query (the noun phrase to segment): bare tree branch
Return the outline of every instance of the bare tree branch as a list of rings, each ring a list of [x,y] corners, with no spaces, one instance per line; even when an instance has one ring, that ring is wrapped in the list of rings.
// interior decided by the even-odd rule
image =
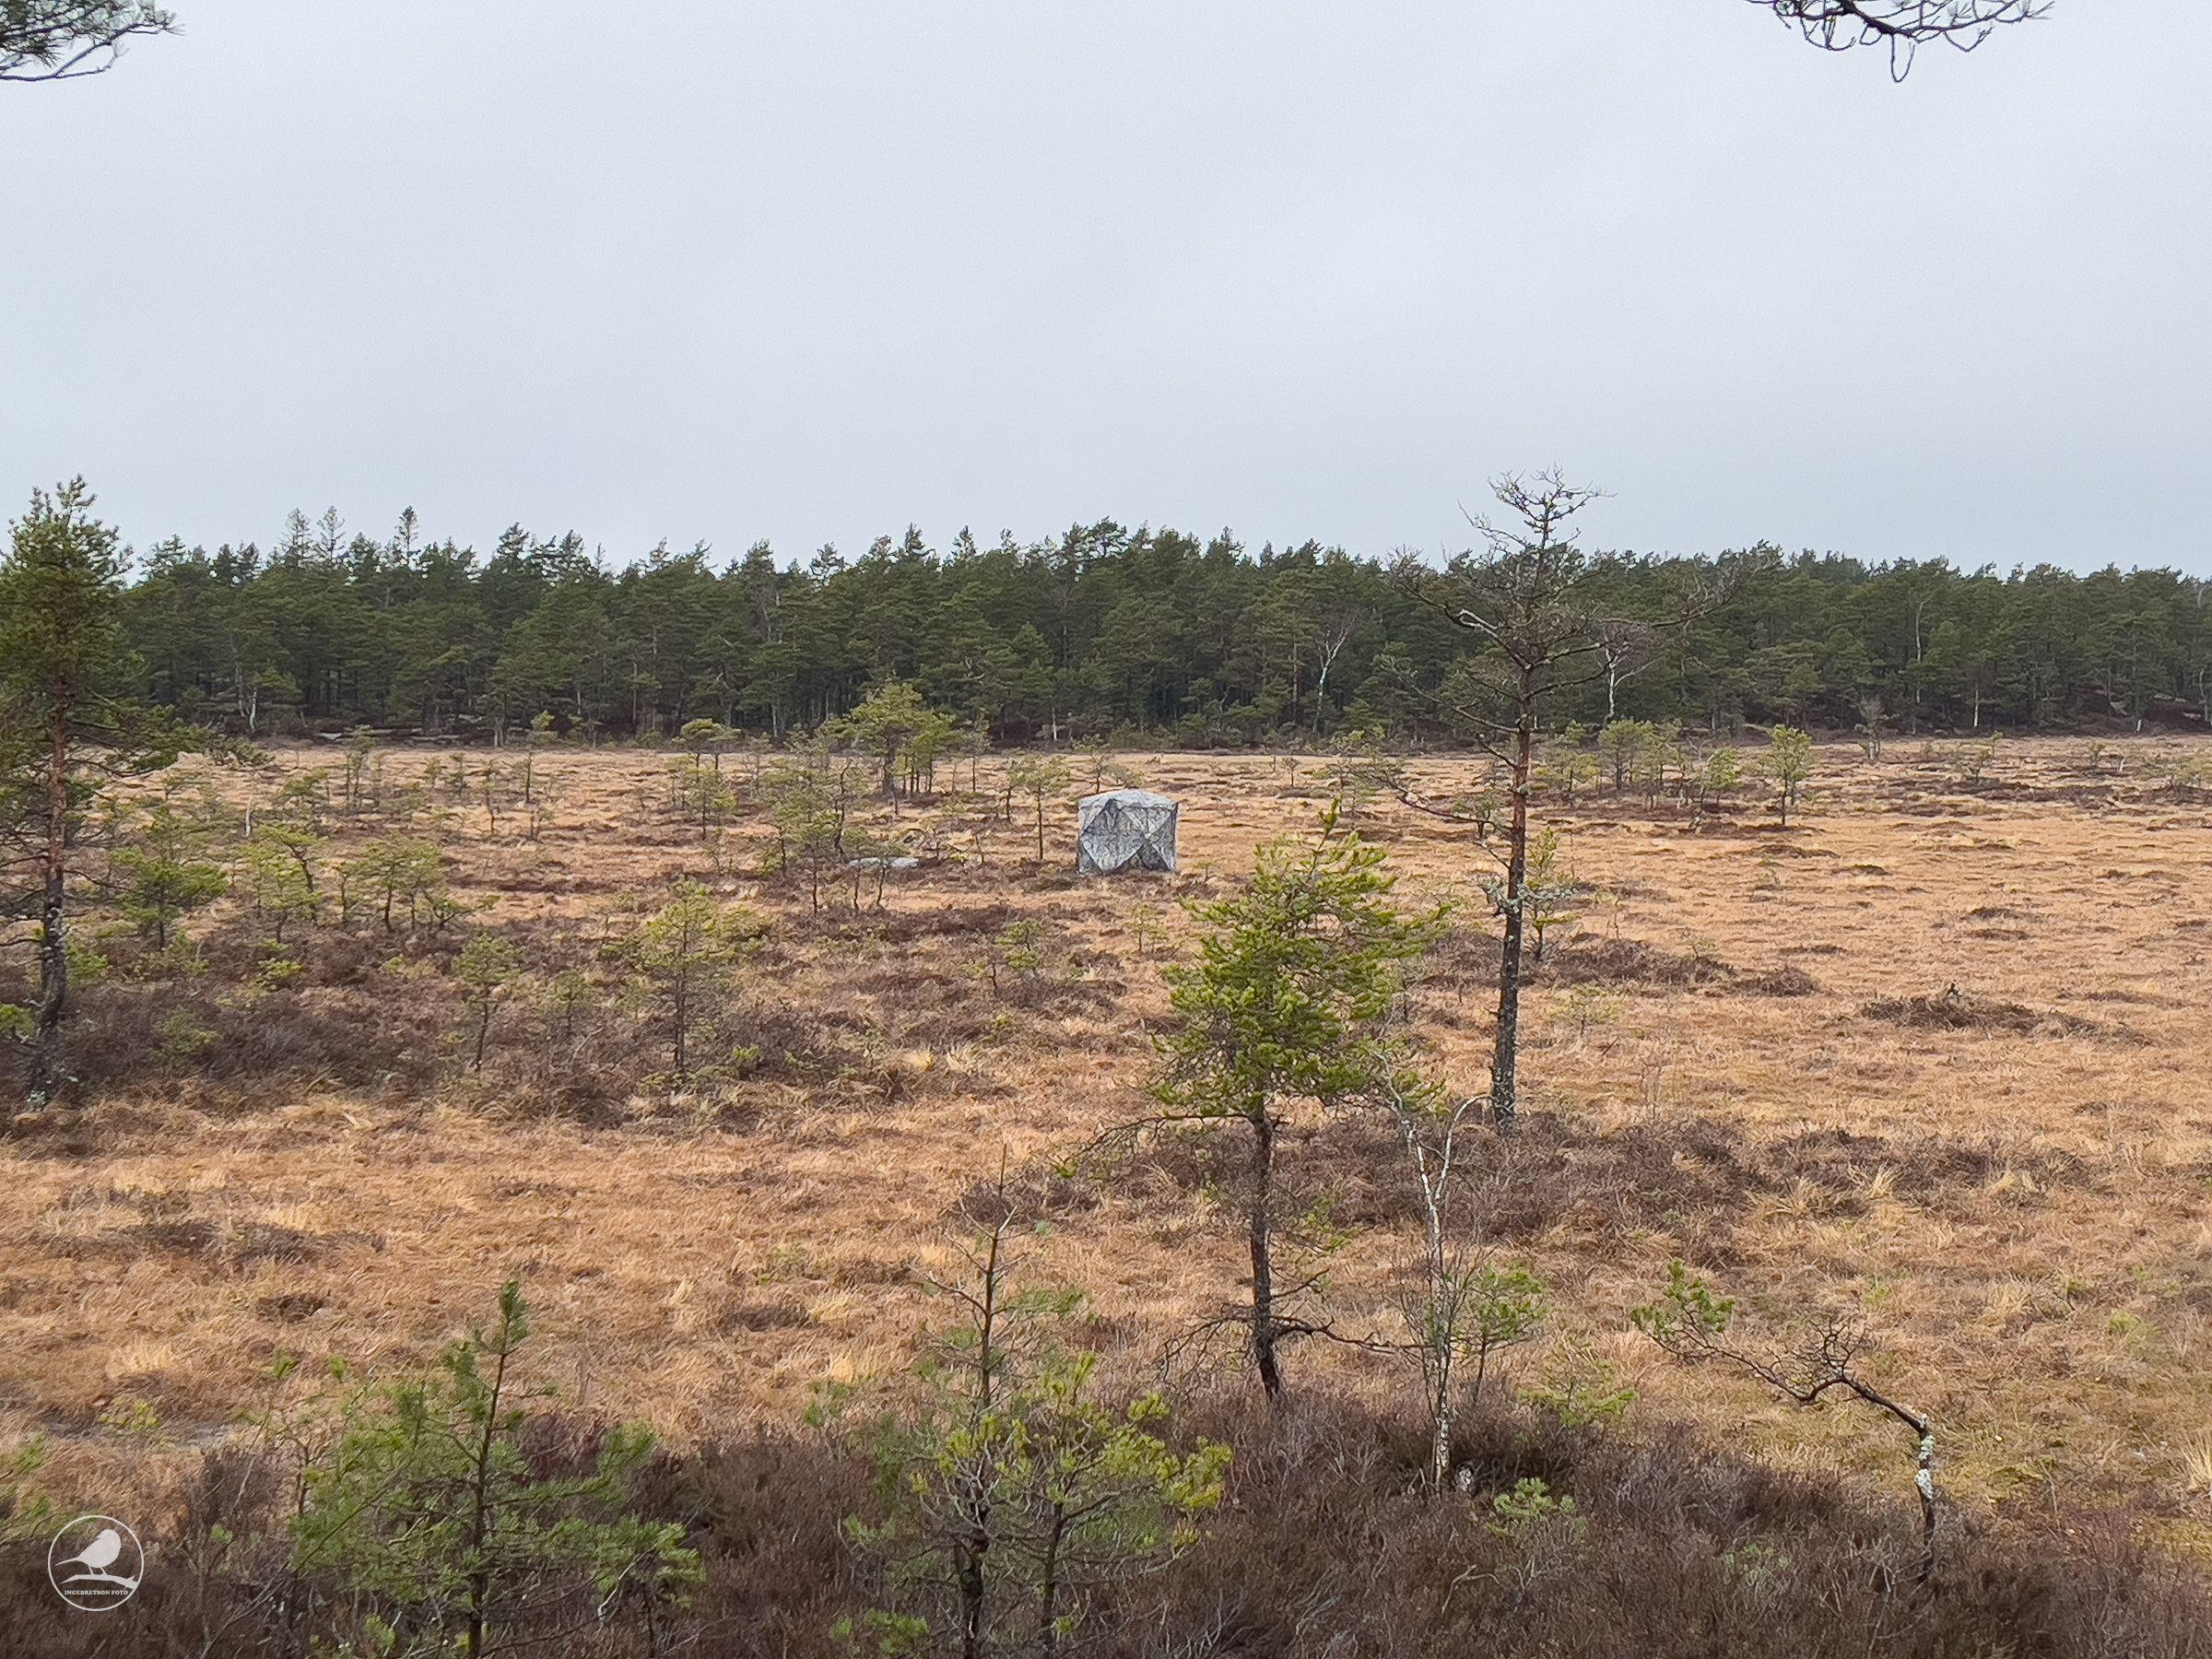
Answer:
[[[2051,0],[1748,0],[1798,29],[1807,41],[1826,51],[1840,52],[1875,43],[1888,46],[1893,79],[1903,80],[1920,45],[1937,42],[1965,53],[1976,49],[2001,27],[2034,20],[2049,12]]]
[[[1926,1584],[1937,1562],[1938,1510],[1935,1482],[1936,1440],[1929,1417],[1887,1394],[1870,1383],[1857,1363],[1868,1338],[1865,1325],[1853,1320],[1831,1314],[1802,1347],[1761,1352],[1736,1345],[1729,1336],[1735,1308],[1735,1300],[1715,1295],[1702,1278],[1687,1271],[1678,1260],[1671,1265],[1668,1288],[1658,1300],[1632,1312],[1632,1323],[1663,1349],[1677,1358],[1693,1362],[1717,1360],[1738,1367],[1797,1405],[1814,1407],[1839,1390],[1892,1418],[1911,1433],[1914,1443],[1914,1484],[1922,1516],[1922,1547],[1913,1583]]]

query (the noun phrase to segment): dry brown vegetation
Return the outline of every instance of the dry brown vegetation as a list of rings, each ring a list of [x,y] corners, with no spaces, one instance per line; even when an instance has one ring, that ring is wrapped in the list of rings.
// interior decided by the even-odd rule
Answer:
[[[88,996],[87,1105],[0,1143],[0,1439],[49,1435],[54,1484],[128,1513],[264,1398],[274,1355],[341,1353],[378,1370],[422,1363],[511,1272],[539,1310],[535,1368],[575,1410],[647,1418],[679,1449],[795,1421],[816,1384],[900,1367],[930,1311],[916,1284],[960,1194],[1002,1166],[1053,1220],[1049,1270],[1093,1298],[1092,1339],[1133,1375],[1239,1278],[1241,1241],[1194,1152],[1073,1179],[1053,1166],[1106,1125],[1136,1114],[1165,995],[1146,906],[1175,938],[1188,927],[1173,901],[1224,891],[1265,839],[1311,823],[1331,793],[1319,759],[1177,754],[1124,758],[1184,803],[1182,876],[1077,882],[1065,822],[1041,872],[1017,827],[973,861],[925,862],[815,919],[801,887],[759,873],[767,829],[742,811],[719,862],[658,804],[665,755],[616,750],[552,755],[562,803],[538,841],[466,806],[435,828],[478,915],[437,935],[315,929],[292,982],[254,991],[256,934],[232,900],[194,923],[200,966],[160,981],[135,977],[122,943],[110,981]],[[1789,1479],[1836,1477],[1853,1502],[1895,1494],[1898,1449],[1842,1411],[1798,1412],[1735,1379],[1677,1369],[1626,1325],[1679,1255],[1777,1327],[1811,1308],[1856,1310],[1877,1332],[1879,1376],[1942,1425],[1946,1493],[2000,1519],[2066,1502],[2121,1501],[2160,1550],[2212,1552],[2212,1445],[2203,1408],[2212,1350],[2212,1098],[2203,1015],[2212,1005],[2212,809],[2159,782],[2178,742],[2008,744],[1977,781],[1900,741],[1879,765],[1828,747],[1803,817],[1783,834],[1756,797],[1702,821],[1606,792],[1543,807],[1582,889],[1576,920],[1552,929],[1529,994],[1522,1134],[1490,1220],[1500,1248],[1552,1283],[1557,1317],[1513,1365],[1522,1381],[1601,1373],[1636,1390],[1631,1438],[1692,1433]],[[671,1088],[661,1037],[606,951],[688,874],[768,922],[734,977],[718,1041],[748,1051],[724,1077]],[[1413,1223],[1404,1172],[1383,1131],[1346,1121],[1303,1136],[1288,1155],[1355,1233],[1334,1278],[1347,1319],[1383,1321]],[[1495,953],[1475,904],[1418,991],[1418,1024],[1458,1086],[1480,1090]],[[1360,806],[1356,827],[1388,846],[1408,899],[1472,899],[1479,865],[1460,830],[1382,802]],[[497,1006],[483,1069],[469,1072],[453,959],[471,925],[511,939],[528,973]],[[1308,1345],[1291,1355],[1292,1389],[1324,1376],[1356,1398],[1401,1385],[1367,1356]],[[1045,923],[1038,970],[988,979],[990,945],[1019,919]],[[539,990],[570,967],[596,987],[570,1030]],[[1427,758],[1414,771],[1440,796],[1477,762]],[[335,812],[334,852],[378,831]],[[331,757],[287,751],[292,773]]]

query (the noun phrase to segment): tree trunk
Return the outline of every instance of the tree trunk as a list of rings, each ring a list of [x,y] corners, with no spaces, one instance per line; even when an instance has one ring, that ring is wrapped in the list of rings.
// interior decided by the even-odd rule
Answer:
[[[1451,1475],[1451,1444],[1453,1423],[1453,1409],[1451,1394],[1452,1370],[1448,1353],[1441,1353],[1437,1356],[1440,1365],[1439,1381],[1432,1406],[1431,1480],[1434,1490],[1441,1493],[1449,1488]]]
[[[967,1521],[966,1535],[956,1552],[955,1573],[961,1607],[961,1651],[963,1659],[980,1659],[985,1649],[987,1606],[985,1560],[993,1544],[991,1502],[987,1484],[979,1490]],[[995,1370],[998,1359],[994,1345],[998,1291],[1000,1285],[1000,1252],[1006,1226],[1003,1222],[990,1232],[982,1281],[982,1293],[976,1329],[977,1417],[986,1418],[994,1407]]]
[[[491,1452],[499,1423],[505,1367],[512,1345],[503,1312],[500,1337],[501,1346],[492,1375],[482,1432],[476,1449],[471,1481],[471,1509],[467,1530],[470,1561],[466,1626],[463,1652],[470,1659],[477,1659],[482,1653],[490,1588],[490,1573],[487,1549],[490,1517],[489,1491]]]
[[[1432,1304],[1429,1312],[1434,1370],[1430,1402],[1432,1424],[1430,1472],[1433,1489],[1440,1494],[1449,1489],[1451,1475],[1451,1444],[1455,1418],[1453,1400],[1456,1379],[1456,1330],[1460,1306],[1456,1300],[1447,1304],[1446,1274],[1440,1210],[1431,1207],[1429,1277]]]
[[[674,1024],[674,1060],[676,1076],[680,1082],[687,1077],[687,1041],[688,1017],[688,974],[679,969],[674,979],[672,986],[672,1010]]]
[[[1924,1584],[1933,1575],[1937,1562],[1938,1512],[1934,1478],[1937,1442],[1924,1417],[1919,1423],[1920,1435],[1916,1445],[1914,1483],[1922,1512],[1922,1550],[1914,1582]]]
[[[985,1629],[985,1583],[983,1573],[983,1551],[988,1548],[987,1535],[979,1542],[971,1540],[959,1554],[956,1575],[961,1607],[961,1659],[982,1659]]]
[[[70,799],[66,707],[56,710],[50,726],[46,790],[47,820],[43,861],[43,890],[38,953],[40,993],[33,1030],[29,1097],[35,1106],[49,1105],[65,1086],[67,1074],[65,1018],[68,1011],[69,972],[66,947],[66,852]]]
[[[1065,1507],[1056,1502],[1042,1555],[1041,1581],[1040,1594],[1039,1651],[1049,1659],[1058,1653],[1057,1604],[1060,1592],[1060,1558],[1068,1518]]]
[[[1277,1331],[1272,1278],[1272,1182],[1276,1148],[1276,1128],[1264,1102],[1249,1117],[1254,1136],[1250,1170],[1253,1185],[1249,1211],[1252,1282],[1251,1343],[1253,1360],[1265,1391],[1272,1404],[1279,1402],[1284,1389],[1277,1352]]]
[[[1508,860],[1491,1093],[1493,1116],[1502,1131],[1512,1131],[1518,1112],[1517,1065],[1518,1023],[1524,935],[1524,895],[1528,846],[1528,801],[1535,736],[1535,684],[1533,676],[1524,673],[1513,751]]]

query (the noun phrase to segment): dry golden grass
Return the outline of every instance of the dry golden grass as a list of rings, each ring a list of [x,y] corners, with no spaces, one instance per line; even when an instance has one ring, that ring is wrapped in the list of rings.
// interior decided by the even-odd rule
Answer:
[[[1773,1325],[1817,1306],[1859,1309],[1878,1331],[1882,1379],[1936,1418],[1950,1490],[2004,1503],[2052,1479],[2147,1495],[2199,1547],[2212,1504],[2204,1382],[2212,1359],[2212,1094],[2204,1018],[2212,1006],[2212,807],[2159,789],[2153,768],[2178,742],[2009,742],[1977,786],[1903,742],[1878,766],[1830,746],[1802,822],[1781,833],[1763,805],[1739,806],[1703,826],[1607,794],[1547,809],[1591,896],[1529,1000],[1525,1089],[1559,1204],[1503,1241],[1553,1282],[1559,1315],[1525,1377],[1583,1347],[1640,1390],[1639,1413],[1692,1417],[1769,1456],[1896,1482],[1901,1455],[1879,1426],[1842,1409],[1796,1413],[1727,1378],[1679,1371],[1625,1330],[1674,1254],[1690,1255]],[[788,1009],[835,1032],[833,1066],[735,1085],[733,1103],[640,1094],[618,1126],[593,1128],[518,1111],[501,1088],[530,1017],[503,1008],[504,1046],[473,1079],[453,1060],[427,1093],[343,1088],[312,1078],[235,1103],[185,1078],[109,1089],[73,1137],[0,1144],[0,1434],[53,1437],[59,1480],[92,1490],[154,1480],[165,1449],[205,1443],[262,1398],[273,1355],[342,1353],[379,1370],[422,1362],[513,1273],[538,1307],[537,1372],[573,1405],[647,1419],[681,1442],[759,1415],[795,1416],[817,1382],[899,1366],[931,1312],[915,1285],[959,1194],[1000,1166],[1036,1167],[1141,1110],[1147,1028],[1166,1008],[1155,962],[1135,959],[1136,908],[1223,890],[1265,838],[1311,823],[1328,792],[1314,759],[1133,755],[1148,783],[1184,799],[1182,877],[1083,883],[1030,870],[1019,834],[1000,834],[988,870],[919,869],[892,881],[883,911],[810,927],[801,893],[712,865],[696,839],[650,810],[665,757],[611,750],[557,757],[564,806],[540,843],[472,808],[441,830],[488,920],[596,945],[687,872],[773,918],[771,947],[738,979],[738,1006]],[[1056,1218],[1047,1271],[1085,1288],[1132,1363],[1238,1285],[1240,1237],[1203,1188],[1161,1179],[1116,1182]],[[1064,990],[999,1005],[971,970],[987,932],[944,932],[931,918],[998,905],[1051,919]],[[1363,816],[1415,896],[1470,896],[1484,863],[1463,831],[1386,804]],[[1424,1023],[1456,1082],[1482,1087],[1489,1003],[1474,942],[1464,971],[1423,989]],[[1355,1237],[1337,1278],[1345,1307],[1382,1319],[1400,1240],[1380,1224]],[[1629,962],[1622,941],[1649,947],[1645,977],[1571,993],[1566,961]],[[1297,1350],[1291,1375],[1390,1384],[1357,1356]],[[1656,1156],[1630,1182],[1577,1187],[1579,1171]],[[1479,770],[1456,759],[1418,768],[1439,791]],[[1329,1134],[1296,1152],[1335,1180]]]

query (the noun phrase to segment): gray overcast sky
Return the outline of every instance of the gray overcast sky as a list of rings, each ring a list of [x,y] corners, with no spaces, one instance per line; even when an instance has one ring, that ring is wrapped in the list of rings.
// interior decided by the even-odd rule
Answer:
[[[1878,559],[2172,564],[2212,574],[2212,357],[2203,307],[2212,262],[2212,6],[2176,0],[2072,0],[1969,57],[1930,51],[1901,87],[1875,53],[1826,56],[1740,0],[1462,0],[1448,4],[645,4],[175,0],[187,32],[137,45],[107,77],[0,89],[0,477],[11,517],[32,484],[83,471],[130,538],[270,539],[294,503],[381,535],[410,502],[431,533],[487,546],[507,522],[580,533],[625,561],[663,537],[733,554],[764,535],[787,558],[919,524],[940,547],[963,524],[1032,537],[1100,516],[1382,551],[1465,541],[1455,506],[1496,470],[1555,464],[1615,493],[1589,516],[1595,545],[1698,551],[1767,538]]]

